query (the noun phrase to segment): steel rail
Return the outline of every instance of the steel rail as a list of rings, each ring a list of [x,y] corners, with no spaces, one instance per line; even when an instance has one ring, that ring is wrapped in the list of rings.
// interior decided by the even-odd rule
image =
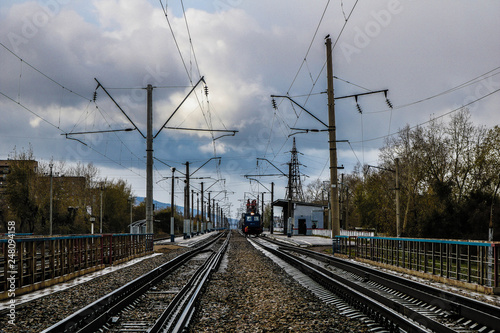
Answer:
[[[229,243],[230,233],[224,243],[218,251],[213,253],[210,257],[196,272],[176,296],[155,323],[153,327],[148,330],[148,333],[165,332],[182,332],[188,326],[198,300],[202,293],[201,292],[206,285],[212,273],[218,269],[223,255],[226,250]]]
[[[330,275],[328,271],[310,263],[299,259],[282,251],[271,248],[256,242],[261,247],[300,270],[304,273],[309,276],[324,287],[340,297],[353,307],[363,312],[374,320],[385,327],[392,332],[399,332],[399,328],[407,332],[429,332],[430,329],[440,332],[456,332],[436,322],[429,323],[429,318],[423,316],[417,312],[402,305],[397,309],[392,309],[391,301],[379,295],[362,288],[364,290],[359,290],[359,286],[353,284],[346,280],[334,278]],[[425,321],[433,328],[427,328],[419,322]],[[403,310],[401,314],[398,310]]]
[[[222,237],[223,233],[219,233],[215,238],[196,248],[179,256],[128,283],[81,309],[64,319],[41,332],[43,333],[56,332],[94,332],[98,330],[110,319],[138,298],[153,286],[180,267],[191,258],[203,251]]]
[[[500,333],[500,307],[489,304],[440,289],[403,278],[374,269],[316,252],[301,248],[281,244],[280,248],[302,253],[364,278],[372,281],[386,287],[399,291],[429,304],[432,304],[444,311],[448,311],[471,320],[496,331]]]

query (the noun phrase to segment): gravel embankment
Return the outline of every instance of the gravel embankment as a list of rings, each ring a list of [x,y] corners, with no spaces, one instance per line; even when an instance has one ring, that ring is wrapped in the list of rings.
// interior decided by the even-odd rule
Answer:
[[[257,250],[242,236],[234,232],[228,249],[228,267],[215,273],[210,284],[201,300],[200,311],[191,328],[191,332],[368,332],[367,328],[360,322],[340,315],[337,309],[322,302],[315,296],[292,278],[270,259]]]
[[[16,307],[15,318],[15,326],[8,323],[7,315],[3,314],[0,318],[0,333],[7,333],[14,332],[18,333],[33,332],[39,332],[51,326],[73,313],[125,284],[168,261],[180,254],[189,249],[180,248],[179,249],[171,250],[162,255],[147,259],[133,265],[91,280],[69,289],[64,290],[45,297],[40,298],[23,305]]]

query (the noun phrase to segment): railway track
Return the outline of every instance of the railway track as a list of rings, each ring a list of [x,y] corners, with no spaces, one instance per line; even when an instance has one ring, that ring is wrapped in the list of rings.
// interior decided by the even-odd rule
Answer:
[[[484,333],[500,332],[500,308],[412,281],[408,280],[360,265],[305,249],[292,246],[262,238],[249,239],[269,253],[297,269],[304,275],[310,278],[308,287],[325,301],[332,303],[338,303],[343,312],[353,317],[363,317],[390,332],[479,332]],[[317,284],[321,286],[322,291],[317,291]],[[330,294],[325,296],[325,290]]]
[[[216,238],[185,253],[103,297],[43,331],[44,332],[94,332],[98,331],[119,332],[180,332],[188,325],[200,295],[212,272],[217,270],[228,244],[230,234],[220,233]]]

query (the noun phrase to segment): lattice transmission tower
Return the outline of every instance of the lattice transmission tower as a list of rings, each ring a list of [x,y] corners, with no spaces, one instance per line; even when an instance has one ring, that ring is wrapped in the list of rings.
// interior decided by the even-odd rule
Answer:
[[[304,195],[302,187],[299,166],[303,164],[301,164],[298,159],[298,155],[299,153],[296,147],[295,137],[293,140],[293,146],[291,152],[290,150],[291,156],[291,160],[289,164],[289,179],[288,186],[286,189],[286,197],[294,201],[299,201],[304,202]]]

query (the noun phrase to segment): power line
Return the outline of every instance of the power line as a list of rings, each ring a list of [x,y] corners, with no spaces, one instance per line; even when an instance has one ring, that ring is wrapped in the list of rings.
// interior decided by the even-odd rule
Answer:
[[[500,74],[500,72],[493,74],[489,76],[484,76],[491,73],[496,70],[500,69],[500,66],[494,69],[465,82],[459,85],[439,93],[410,103],[394,107],[393,109],[399,109],[414,105],[433,99],[455,91],[466,87],[488,78],[495,76]],[[383,111],[378,111],[366,112],[371,114],[378,113],[386,112],[389,110],[381,110]]]
[[[500,91],[500,89],[497,89],[492,92],[485,95],[475,100],[456,108],[441,115],[433,118],[429,120],[410,127],[410,129],[413,129],[431,122],[437,119],[442,118],[453,113],[462,109],[463,108],[482,100]],[[400,132],[396,132],[391,134],[374,138],[360,141],[356,141],[352,143],[358,143],[374,141],[387,138],[388,137],[398,134]]]
[[[183,0],[181,0],[181,5],[185,22],[188,35],[189,41],[193,55],[198,72],[198,76],[201,77],[201,75],[197,59],[196,55],[192,41],[192,39],[189,27],[185,10],[183,2]]]
[[[168,25],[171,32],[172,36],[182,62],[185,70],[192,85],[192,78],[190,74],[188,69],[181,51],[176,37],[175,36],[173,29],[168,16],[166,4],[164,7],[162,0],[159,0],[159,2],[163,11]]]
[[[24,63],[37,72],[41,75],[60,87],[69,92],[86,100],[89,100],[89,98],[84,96],[69,89],[64,86],[58,82],[54,79],[45,74],[40,70],[35,67],[29,63],[25,61],[6,46],[2,43],[0,41],[0,45],[4,48],[10,53],[17,58],[23,63]]]
[[[310,43],[303,60],[297,72],[288,89],[287,93],[287,95],[293,86],[302,68],[312,47],[312,46],[317,34],[325,15],[327,10],[330,3],[330,0],[328,0],[328,1],[324,9],[320,19],[318,23]]]
[[[59,127],[48,120],[44,118],[26,106],[21,103],[17,101],[0,91],[0,94],[8,99],[18,105],[32,114],[43,121],[55,128],[64,133],[64,131]]]
[[[349,20],[353,13],[359,1],[360,0],[356,0],[356,1],[351,10],[347,18],[346,17],[342,28],[337,37],[337,38],[332,46],[332,50],[334,49],[341,36],[345,29]],[[316,79],[313,83],[309,93],[304,104],[305,105],[308,101],[318,81],[326,66],[326,61],[325,61]],[[314,35],[313,41],[315,37],[325,13],[328,6],[329,2],[328,2],[325,8],[324,12]],[[299,73],[297,73],[292,82],[288,90],[289,92],[295,81]],[[287,136],[284,143],[278,152],[283,148],[288,140]],[[311,47],[312,41],[306,54],[306,58]],[[302,67],[305,60],[305,58],[299,69],[299,72]],[[298,120],[298,117],[293,126],[294,127]],[[299,118],[302,112],[302,110],[299,114]]]

